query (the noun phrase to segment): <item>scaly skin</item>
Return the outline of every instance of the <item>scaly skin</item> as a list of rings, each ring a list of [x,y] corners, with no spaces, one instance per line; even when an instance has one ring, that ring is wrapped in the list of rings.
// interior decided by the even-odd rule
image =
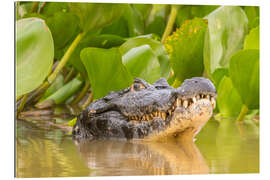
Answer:
[[[197,77],[185,80],[179,88],[173,88],[169,86],[166,80],[162,78],[157,81],[152,85],[139,78],[135,79],[133,84],[124,90],[111,92],[106,96],[94,102],[80,114],[76,123],[73,129],[73,135],[75,139],[90,138],[115,138],[140,139],[157,140],[168,137],[177,137],[189,134],[192,139],[195,136],[210,118],[215,107],[216,89],[210,80]]]

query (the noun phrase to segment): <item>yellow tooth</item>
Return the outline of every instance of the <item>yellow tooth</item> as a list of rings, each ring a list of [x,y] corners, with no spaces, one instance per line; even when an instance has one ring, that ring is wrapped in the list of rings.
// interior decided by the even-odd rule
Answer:
[[[160,112],[158,112],[158,117],[162,117],[162,113]]]
[[[206,98],[210,100],[210,96],[208,95],[206,95]]]
[[[204,98],[204,95],[202,94],[199,96],[202,98]]]
[[[186,99],[183,103],[184,108],[187,108],[188,106],[188,101]]]
[[[169,109],[168,112],[170,116],[172,114],[172,110]]]
[[[176,106],[179,107],[181,106],[181,101],[178,97],[176,101]]]
[[[156,112],[158,111],[154,112],[154,116],[157,117],[158,117],[158,112]]]
[[[211,102],[213,110],[214,109],[216,105],[216,101],[215,100],[212,96],[211,98]]]
[[[165,120],[166,120],[166,114],[167,113],[163,112],[161,114],[162,119]]]
[[[150,120],[150,116],[148,115],[146,115],[146,120],[149,121]]]
[[[197,101],[195,97],[192,98],[192,99],[195,104]]]

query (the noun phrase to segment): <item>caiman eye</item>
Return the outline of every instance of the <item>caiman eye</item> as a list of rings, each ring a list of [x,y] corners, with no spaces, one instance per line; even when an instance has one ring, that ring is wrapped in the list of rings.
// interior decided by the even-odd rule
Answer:
[[[134,83],[133,85],[132,83],[130,90],[132,91],[136,90],[134,91],[138,91],[145,88],[146,87],[142,84],[140,83]]]

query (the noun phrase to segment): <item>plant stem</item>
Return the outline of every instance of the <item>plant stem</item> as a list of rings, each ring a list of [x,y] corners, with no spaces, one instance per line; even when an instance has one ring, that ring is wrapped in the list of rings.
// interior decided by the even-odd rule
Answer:
[[[68,49],[64,55],[61,59],[54,71],[49,75],[48,80],[49,81],[46,81],[36,90],[35,95],[34,95],[27,101],[32,101],[37,102],[43,95],[46,91],[49,86],[53,83],[57,76],[66,64],[71,55],[79,43],[80,41],[86,33],[84,32],[80,33],[79,33]]]
[[[36,13],[38,9],[39,3],[38,1],[34,1],[36,2],[32,2],[32,6],[31,11],[32,13]]]
[[[16,117],[23,109],[29,94],[28,93],[24,95],[20,104],[16,112]]]
[[[89,81],[86,81],[85,84],[84,88],[82,90],[79,94],[71,103],[72,104],[77,104],[85,95],[90,87],[90,85]]]
[[[238,117],[237,118],[236,122],[242,122],[244,118],[244,117],[248,111],[248,107],[247,106],[243,104],[241,110],[241,111]]]
[[[88,97],[86,101],[82,106],[83,111],[92,101],[93,99],[93,93],[91,92]]]
[[[169,19],[164,32],[162,38],[161,42],[164,43],[166,38],[169,36],[172,31],[173,27],[177,14],[177,12],[178,8],[176,6],[172,5],[171,8]]]
[[[51,84],[56,78],[56,77],[62,69],[65,66],[73,52],[83,37],[86,33],[84,32],[80,33],[79,33],[68,49],[64,55],[61,59],[59,63],[53,72],[48,78],[48,82]]]
[[[73,73],[74,75],[75,69],[73,66],[70,71],[68,73],[64,80],[64,84],[68,82],[72,77]]]

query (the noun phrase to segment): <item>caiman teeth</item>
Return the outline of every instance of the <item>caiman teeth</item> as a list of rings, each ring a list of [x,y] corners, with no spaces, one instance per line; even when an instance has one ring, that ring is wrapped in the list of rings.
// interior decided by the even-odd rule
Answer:
[[[187,108],[188,106],[188,100],[184,100],[183,104],[184,108]]]
[[[210,100],[210,95],[206,95],[206,98]]]
[[[166,120],[166,114],[167,113],[163,112],[161,114],[162,119],[165,120]]]
[[[199,100],[200,99],[200,95],[196,95],[196,99]]]
[[[181,106],[181,101],[178,97],[176,101],[176,106],[179,107]]]
[[[197,101],[195,97],[192,98],[193,102],[194,103],[198,102]]]

